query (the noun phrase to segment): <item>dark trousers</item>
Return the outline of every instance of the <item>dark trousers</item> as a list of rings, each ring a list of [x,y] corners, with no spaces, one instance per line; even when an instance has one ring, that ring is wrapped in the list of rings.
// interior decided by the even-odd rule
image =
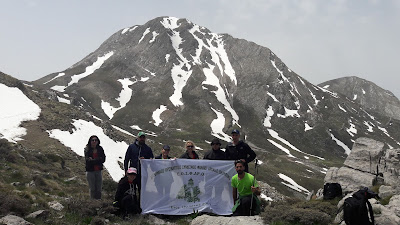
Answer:
[[[121,209],[124,214],[136,214],[141,213],[141,211],[138,202],[136,198],[136,196],[128,195],[124,197],[121,202]]]
[[[248,196],[246,196],[240,199],[240,204],[237,208],[235,212],[234,211],[233,216],[245,216],[254,215],[254,211],[256,207],[257,201],[256,203],[256,199],[253,199],[253,204],[250,203],[252,198],[256,197],[257,196],[250,195]],[[252,206],[251,208],[251,204]],[[250,212],[251,210],[251,214]]]

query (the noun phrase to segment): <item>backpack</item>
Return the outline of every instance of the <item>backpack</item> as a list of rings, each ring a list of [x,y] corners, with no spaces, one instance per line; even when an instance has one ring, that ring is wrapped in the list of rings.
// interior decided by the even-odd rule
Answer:
[[[336,197],[342,197],[342,189],[340,184],[338,183],[326,183],[324,186],[323,195],[323,199],[326,200],[334,199]]]
[[[344,201],[343,209],[344,211],[344,220],[347,225],[374,225],[374,217],[371,204],[368,199],[376,197],[379,198],[379,197],[376,193],[372,191],[367,188],[363,188],[358,191]],[[368,215],[369,212],[369,217]]]

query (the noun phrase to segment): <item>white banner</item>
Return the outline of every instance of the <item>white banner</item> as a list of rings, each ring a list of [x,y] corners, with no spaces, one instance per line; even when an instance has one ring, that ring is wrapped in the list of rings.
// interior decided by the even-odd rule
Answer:
[[[227,215],[232,214],[231,210],[233,206],[231,180],[232,176],[236,174],[233,161],[207,160],[179,159],[172,160],[152,159],[141,159],[141,180],[142,184],[140,201],[141,199],[142,214],[152,213],[156,214],[175,215],[186,215],[195,212],[208,212],[220,215]]]

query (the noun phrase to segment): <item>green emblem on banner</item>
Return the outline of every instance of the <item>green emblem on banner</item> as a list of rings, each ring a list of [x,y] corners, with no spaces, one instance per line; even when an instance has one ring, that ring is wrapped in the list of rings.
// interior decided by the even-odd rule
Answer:
[[[183,185],[180,190],[177,196],[178,199],[183,199],[187,201],[188,202],[195,202],[200,201],[199,197],[198,196],[201,192],[200,193],[200,189],[198,186],[194,186],[194,183],[192,178],[191,177],[188,181],[188,183]]]

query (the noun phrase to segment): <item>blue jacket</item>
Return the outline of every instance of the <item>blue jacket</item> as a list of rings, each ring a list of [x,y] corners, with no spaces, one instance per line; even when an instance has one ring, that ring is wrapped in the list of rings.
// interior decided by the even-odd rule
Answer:
[[[135,140],[135,142],[129,146],[126,152],[124,163],[124,170],[127,171],[128,167],[135,167],[138,171],[140,174],[140,170],[139,165],[140,167],[139,159],[140,157],[144,157],[146,159],[154,158],[154,156],[151,148],[145,144],[143,145],[139,145],[137,140]]]

